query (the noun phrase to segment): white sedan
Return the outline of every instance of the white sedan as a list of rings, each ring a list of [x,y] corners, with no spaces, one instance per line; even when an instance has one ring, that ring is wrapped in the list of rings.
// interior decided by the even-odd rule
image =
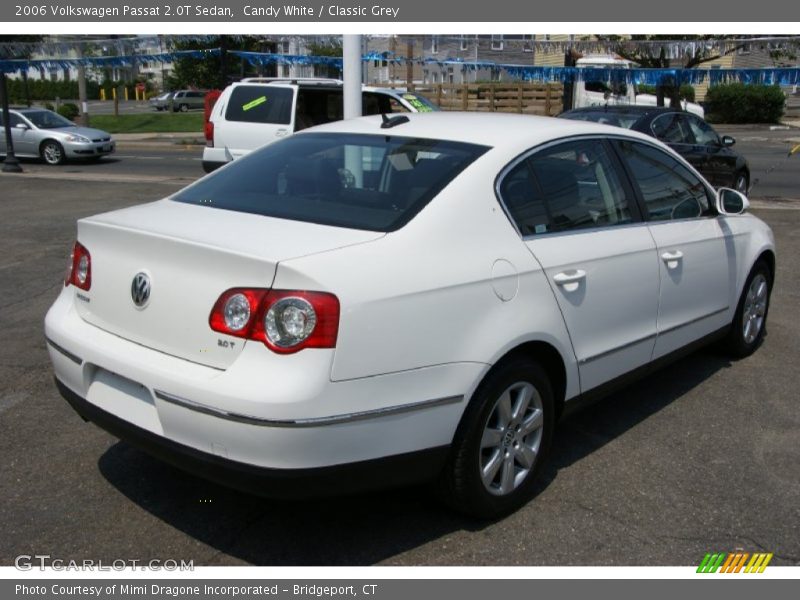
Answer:
[[[771,229],[747,212],[748,200],[733,189],[716,191],[684,160],[655,139],[617,128],[576,121],[503,114],[432,113],[363,118],[314,128],[256,151],[160,201],[81,219],[64,288],[46,317],[46,336],[58,387],[79,414],[116,435],[204,477],[275,496],[349,491],[435,479],[446,501],[462,512],[491,518],[514,510],[531,497],[558,419],[577,406],[704,343],[722,339],[737,358],[751,354],[763,340],[776,254]]]

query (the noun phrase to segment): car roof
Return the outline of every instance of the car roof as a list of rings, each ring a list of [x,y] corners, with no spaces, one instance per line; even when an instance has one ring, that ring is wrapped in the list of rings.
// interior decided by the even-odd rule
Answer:
[[[259,80],[259,78],[252,78],[231,83],[231,87],[240,85],[257,86],[261,85],[270,86],[294,85],[303,90],[318,90],[343,92],[343,82],[333,80],[309,78],[305,79],[301,78],[294,79],[268,78],[264,80]],[[362,84],[362,91],[380,93],[396,96],[400,96],[409,92],[404,88],[392,88],[371,86]]]
[[[528,148],[559,138],[590,134],[633,137],[652,142],[652,137],[619,128],[590,122],[549,117],[508,113],[452,112],[403,113],[409,120],[388,129],[381,128],[382,117],[377,115],[320,125],[301,132],[325,132],[375,134],[446,140],[496,147],[517,148]]]

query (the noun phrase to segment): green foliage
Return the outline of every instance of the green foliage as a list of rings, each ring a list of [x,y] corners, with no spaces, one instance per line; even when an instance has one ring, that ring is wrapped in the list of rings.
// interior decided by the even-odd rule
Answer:
[[[223,89],[230,82],[249,76],[267,75],[243,59],[227,54],[224,59],[224,70],[222,56],[209,55],[202,58],[179,58],[173,64],[173,73],[168,79],[165,89],[176,90],[189,88],[206,89]],[[224,50],[239,50],[261,52],[275,52],[275,45],[253,36],[244,36],[235,39],[228,36],[219,36],[210,40],[177,42],[174,46],[173,50],[197,50],[218,47]]]
[[[65,99],[78,99],[78,86],[77,81],[65,81],[33,80],[29,79],[27,83],[30,100],[35,101],[48,101],[53,102],[56,98]],[[23,79],[8,79],[7,83],[9,99],[12,104],[22,104],[26,102],[25,85]],[[96,82],[87,81],[87,98],[97,98],[99,86]]]
[[[65,103],[60,105],[57,111],[60,115],[70,120],[74,120],[80,113],[79,109],[77,105],[73,103]]]
[[[775,123],[779,121],[784,111],[785,97],[783,92],[779,86],[755,85],[747,85],[740,83],[731,83],[710,87],[705,99],[706,116],[709,121],[720,123]]]
[[[342,43],[338,40],[331,40],[331,42],[327,44],[310,44],[308,47],[308,51],[309,55],[315,56],[338,57],[343,57]]]
[[[695,90],[693,86],[689,84],[684,84],[680,86],[679,92],[681,100],[686,100],[690,102],[695,102]],[[656,95],[656,86],[648,85],[637,85],[637,93]],[[666,101],[668,105],[668,97]]]
[[[204,119],[202,112],[188,113],[153,113],[110,115],[91,115],[91,126],[113,133],[146,133],[169,132],[183,132],[194,133],[201,139],[203,135]]]

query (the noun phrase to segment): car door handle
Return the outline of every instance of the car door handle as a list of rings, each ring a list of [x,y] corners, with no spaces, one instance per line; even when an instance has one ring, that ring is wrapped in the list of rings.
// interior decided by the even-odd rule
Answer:
[[[579,269],[577,270],[570,270],[558,273],[552,277],[555,283],[561,286],[577,283],[586,278],[586,272]]]
[[[680,261],[683,257],[683,253],[680,251],[675,251],[673,252],[664,252],[661,256],[662,260],[667,263],[672,262]]]

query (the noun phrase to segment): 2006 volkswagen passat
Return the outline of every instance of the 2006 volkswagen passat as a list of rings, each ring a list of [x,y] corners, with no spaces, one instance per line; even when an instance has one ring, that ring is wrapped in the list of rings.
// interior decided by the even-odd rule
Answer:
[[[748,200],[733,189],[716,192],[692,167],[660,142],[634,132],[589,123],[514,115],[440,113],[366,118],[320,126],[259,150],[163,200],[80,220],[65,286],[46,318],[46,335],[59,389],[79,414],[120,437],[202,476],[277,496],[358,489],[436,479],[450,504],[473,515],[496,516],[517,508],[530,497],[560,414],[699,344],[723,337],[736,357],[752,353],[763,339],[775,264],[773,236],[766,225],[746,212]]]

